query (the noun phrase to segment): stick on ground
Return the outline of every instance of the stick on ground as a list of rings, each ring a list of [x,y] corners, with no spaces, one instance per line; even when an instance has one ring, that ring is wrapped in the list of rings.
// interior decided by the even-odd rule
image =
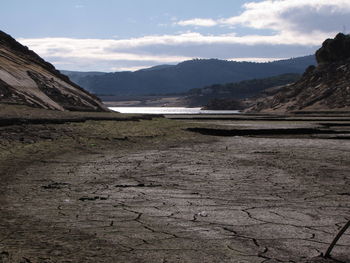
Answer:
[[[331,252],[338,241],[345,232],[350,226],[350,222],[349,220],[339,232],[334,239],[327,250],[327,252],[326,252],[324,257],[326,258],[330,258],[331,256]]]

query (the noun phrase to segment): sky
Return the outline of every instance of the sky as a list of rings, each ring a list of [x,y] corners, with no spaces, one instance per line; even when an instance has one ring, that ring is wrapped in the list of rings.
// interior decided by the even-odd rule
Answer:
[[[6,32],[60,69],[80,71],[102,71],[106,72],[130,70],[136,70],[162,64],[173,64],[196,58],[214,58],[239,61],[251,61],[260,62],[302,56],[312,54],[318,49],[326,38],[332,38],[339,32],[347,33],[350,29],[350,0],[173,0],[1,0],[0,30]]]

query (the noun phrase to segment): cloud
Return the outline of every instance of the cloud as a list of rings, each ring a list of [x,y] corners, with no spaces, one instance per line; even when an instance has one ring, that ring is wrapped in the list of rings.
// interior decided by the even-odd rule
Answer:
[[[138,70],[144,68],[148,68],[160,63],[153,61],[141,61],[119,60],[103,60],[87,58],[62,57],[57,57],[49,56],[44,58],[53,64],[59,69],[65,70],[80,71],[100,71],[104,72],[127,71],[133,71]]]
[[[301,56],[314,53],[318,46],[285,45],[275,45],[265,44],[247,45],[243,43],[223,43],[211,44],[201,43],[203,44],[163,45],[156,45],[137,47],[125,50],[134,54],[145,54],[143,53],[152,54],[174,56],[181,56],[195,58],[217,58],[221,59],[242,58],[280,58]],[[125,51],[119,49],[115,51]]]
[[[113,67],[111,68],[112,72],[114,72],[119,71],[117,72],[124,71],[138,71],[138,70],[151,67],[151,65],[146,65],[142,66],[135,66],[125,67],[121,66],[117,67]]]
[[[244,57],[240,58],[239,57],[235,58],[232,58],[227,60],[241,62],[254,62],[259,63],[272,62],[272,61],[288,59],[289,58],[270,58],[262,57],[264,58],[256,57]]]
[[[51,55],[98,58],[102,59],[149,60],[159,59],[164,62],[168,62],[187,58],[181,57],[173,58],[173,57],[153,55],[137,55],[137,57],[133,54],[126,52],[130,50],[152,46],[161,46],[176,47],[187,46],[210,45],[233,45],[238,44],[247,46],[264,45],[274,46],[275,45],[283,45],[316,46],[320,45],[325,38],[332,35],[318,31],[314,31],[306,35],[299,35],[293,36],[283,33],[276,35],[254,35],[238,36],[234,34],[210,35],[206,35],[194,32],[190,32],[174,35],[153,35],[137,38],[114,40],[116,39],[85,39],[63,38],[48,38],[26,39],[22,38],[18,40],[25,45],[27,45],[35,51],[44,56]]]
[[[193,19],[187,20],[183,20],[176,23],[175,24],[182,26],[195,26],[208,27],[215,26],[219,23],[212,19],[205,19],[195,18]]]
[[[195,58],[211,58],[230,59],[233,57],[245,57],[249,60],[250,57],[272,57],[276,58],[280,57],[304,55],[313,53],[317,46],[319,46],[325,38],[330,36],[317,32],[307,36],[303,35],[292,37],[288,35],[279,35],[265,36],[257,35],[237,36],[233,34],[211,35],[206,35],[194,32],[188,32],[183,34],[171,35],[151,35],[138,38],[124,39],[85,39],[63,38],[49,38],[17,39],[23,44],[27,46],[49,61],[55,61],[57,66],[62,69],[81,70],[95,70],[112,71],[118,68],[140,68],[160,64],[174,64],[185,60],[189,60]]]
[[[115,51],[115,49],[128,47],[129,48],[142,45],[149,45],[149,39],[122,40],[104,39],[84,39],[62,38],[39,38],[37,39],[17,39],[23,44],[28,46],[40,55],[46,57],[79,58],[102,60],[113,60],[136,61],[141,61],[171,62],[175,62],[184,60],[189,58],[182,56],[169,56],[163,55],[141,54],[137,54]],[[164,40],[160,40],[161,44]]]
[[[250,2],[243,5],[244,10],[240,15],[231,17],[214,20],[197,18],[189,20],[179,21],[175,24],[182,26],[218,26],[243,27],[261,30],[273,30],[276,36],[283,37],[289,36],[291,38],[296,37],[301,34],[306,36],[310,34],[314,36],[315,34],[334,33],[344,30],[346,27],[350,28],[350,1],[348,0],[293,0],[266,0],[258,2]],[[208,23],[199,23],[203,20],[204,21],[208,20]]]
[[[74,64],[76,70],[89,67],[90,70],[104,70],[108,71],[127,68],[133,69],[160,64],[172,64],[194,58],[219,58],[223,59],[242,58],[249,60],[257,60],[281,58],[311,54],[317,49],[326,38],[333,37],[345,27],[350,28],[350,0],[266,0],[257,2],[250,2],[243,5],[243,11],[239,15],[221,19],[197,18],[179,21],[170,21],[179,26],[203,27],[202,33],[190,31],[175,34],[152,35],[123,39],[90,39],[56,38],[18,39],[20,42],[28,46],[49,61],[55,61],[60,68],[66,67],[71,69]],[[239,35],[233,32],[229,34],[220,34],[211,30],[212,34],[204,33],[210,31],[210,27],[225,26],[231,31],[235,28],[240,29],[235,31],[246,33]]]
[[[306,33],[315,31],[330,32],[338,31],[342,30],[342,25],[349,25],[350,5],[350,1],[346,0],[302,0],[265,0],[267,1],[256,2],[252,2],[244,4],[245,11],[238,16],[231,17],[226,19],[222,19],[217,23],[233,26],[239,25],[259,29],[270,29],[282,32],[288,31]]]

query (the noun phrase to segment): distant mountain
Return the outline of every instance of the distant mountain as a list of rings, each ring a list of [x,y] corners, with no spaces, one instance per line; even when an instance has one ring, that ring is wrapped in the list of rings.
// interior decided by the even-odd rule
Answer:
[[[90,94],[74,83],[70,81],[68,77],[62,74],[49,63],[45,61],[35,53],[19,43],[9,35],[0,30],[0,103],[13,104],[21,104],[48,109],[61,110],[98,111],[105,111],[106,109],[98,98]]]
[[[174,66],[172,65],[168,65],[164,64],[166,65],[159,65],[148,68],[142,69],[138,71],[148,71],[159,70],[169,68]]]
[[[284,86],[277,90],[273,91],[265,97],[259,99],[256,103],[249,111],[260,112],[279,112],[302,111],[326,111],[333,110],[350,111],[350,35],[345,35],[340,33],[333,39],[327,39],[316,53],[316,57],[318,63],[317,67],[311,66],[307,69],[300,80],[293,84]]]
[[[69,77],[69,79],[80,86],[89,86],[88,83],[85,82],[86,77],[91,76],[100,76],[108,73],[106,72],[99,72],[95,71],[85,72],[76,71],[60,70],[61,73]],[[91,92],[87,87],[86,90],[90,91]]]
[[[106,74],[107,72],[90,71],[88,72],[72,71],[64,70],[60,70],[61,73],[68,76],[72,81],[77,82],[81,79],[88,76],[98,76]]]
[[[209,85],[218,84],[230,83],[257,78],[264,78],[287,73],[301,73],[310,65],[316,64],[314,56],[302,57],[266,63],[238,62],[213,59],[197,59],[183,62],[176,65],[163,65],[137,71],[133,72],[119,72],[94,75],[90,74],[77,80],[77,83],[92,92],[96,94],[133,95],[165,94],[186,92],[194,88],[201,88]],[[71,76],[69,72],[67,76]]]

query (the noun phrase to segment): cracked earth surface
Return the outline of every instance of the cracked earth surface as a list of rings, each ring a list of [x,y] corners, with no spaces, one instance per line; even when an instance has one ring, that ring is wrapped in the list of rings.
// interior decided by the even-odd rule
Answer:
[[[221,138],[216,142],[130,152],[119,151],[75,156],[67,155],[36,163],[12,176],[8,182],[0,184],[0,254],[0,262],[48,262],[263,262],[328,262],[315,258],[325,251],[335,235],[350,217],[350,142],[344,140],[298,139],[235,137]],[[343,262],[350,262],[350,234],[346,233],[331,254]]]

